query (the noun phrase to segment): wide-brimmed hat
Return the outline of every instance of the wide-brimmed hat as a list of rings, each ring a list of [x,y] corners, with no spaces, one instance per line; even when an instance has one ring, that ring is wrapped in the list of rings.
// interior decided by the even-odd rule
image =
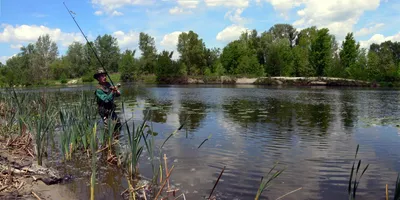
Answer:
[[[93,75],[94,79],[97,79],[99,75],[104,74],[108,74],[102,69],[98,69],[96,73]]]

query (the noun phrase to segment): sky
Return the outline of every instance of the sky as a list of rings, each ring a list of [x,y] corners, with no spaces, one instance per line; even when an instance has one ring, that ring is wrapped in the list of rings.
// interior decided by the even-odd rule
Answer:
[[[356,39],[362,47],[368,47],[373,43],[380,43],[388,40],[400,41],[400,15],[400,0],[331,0],[327,1],[317,0],[66,0],[62,1],[56,0],[0,0],[0,62],[4,63],[7,59],[20,52],[20,47],[36,41],[40,35],[49,34],[52,40],[58,44],[59,55],[65,55],[69,45],[74,41],[85,42],[84,38],[73,20],[64,6],[63,1],[75,14],[75,18],[89,40],[93,40],[100,35],[109,34],[117,38],[121,51],[138,49],[139,32],[144,32],[154,37],[158,50],[175,50],[179,34],[191,30],[197,33],[209,48],[216,47],[222,48],[231,41],[236,40],[243,31],[256,29],[260,33],[269,30],[274,24],[283,23],[290,24],[299,30],[312,26],[319,28],[329,28],[331,34],[335,35],[337,40],[341,43],[348,32],[353,32]]]

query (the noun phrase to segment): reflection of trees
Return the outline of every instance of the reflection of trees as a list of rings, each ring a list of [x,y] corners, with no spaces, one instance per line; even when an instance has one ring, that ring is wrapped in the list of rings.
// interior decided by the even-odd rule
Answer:
[[[179,113],[179,118],[180,124],[186,123],[185,124],[184,129],[192,131],[200,127],[201,123],[204,119],[206,115],[206,105],[201,102],[183,102],[182,101],[181,106]]]
[[[356,118],[354,104],[355,101],[354,94],[350,93],[350,91],[344,91],[342,95],[341,94],[340,99],[342,106],[341,115],[344,122],[344,126],[345,128],[349,128],[353,126],[355,118]]]
[[[150,120],[157,123],[166,123],[167,119],[167,116],[171,109],[172,103],[173,102],[157,102],[156,100],[152,99],[147,99],[146,102],[147,103],[144,110],[143,111],[143,117],[145,117],[149,111],[150,113]]]
[[[308,104],[277,99],[269,99],[263,102],[248,100],[238,100],[236,99],[223,105],[224,110],[229,118],[242,126],[246,127],[251,124],[255,125],[258,123],[270,123],[275,125],[280,129],[293,130],[294,125],[305,126],[312,128],[319,127],[322,132],[326,132],[332,119],[331,108],[330,104]]]

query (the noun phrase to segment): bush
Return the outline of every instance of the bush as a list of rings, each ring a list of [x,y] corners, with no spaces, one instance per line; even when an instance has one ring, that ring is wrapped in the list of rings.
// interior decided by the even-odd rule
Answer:
[[[89,73],[85,74],[82,78],[82,82],[93,82],[94,81],[93,74],[95,73]]]
[[[68,82],[67,77],[64,72],[60,77],[60,81],[62,84],[66,84]]]

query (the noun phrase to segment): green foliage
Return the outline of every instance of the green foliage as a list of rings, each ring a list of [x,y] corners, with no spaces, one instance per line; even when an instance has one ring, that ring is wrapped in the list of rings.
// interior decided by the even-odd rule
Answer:
[[[341,65],[342,65],[345,70],[356,67],[357,58],[359,53],[359,44],[356,44],[356,42],[353,36],[353,33],[348,33],[345,39],[342,44],[342,48],[339,54],[340,56]]]
[[[138,61],[136,61],[134,57],[135,53],[135,51],[127,50],[122,54],[122,57],[119,63],[120,79],[125,82],[133,81],[137,78],[138,70],[139,70]]]
[[[187,75],[204,75],[205,70],[207,65],[207,58],[206,53],[210,54],[209,59],[213,58],[213,52],[208,53],[205,49],[205,45],[202,39],[201,40],[197,34],[192,31],[187,32],[189,33],[184,32],[179,35],[178,39],[177,50],[181,54],[180,59],[186,68]]]
[[[173,52],[169,52],[164,50],[164,51],[160,53],[157,57],[157,59],[158,67],[156,73],[157,78],[157,82],[170,82],[170,80],[175,78],[178,79],[183,76],[185,75],[185,69],[184,71],[185,66],[173,60],[172,61]]]
[[[68,68],[69,72],[69,77],[72,78],[80,77],[89,71],[90,71],[90,67],[87,62],[86,59],[87,59],[85,53],[85,46],[81,43],[77,42],[73,42],[73,43],[69,45],[65,58],[68,64],[67,70]]]
[[[263,75],[264,71],[263,67],[259,64],[258,60],[255,54],[253,54],[247,42],[248,41],[238,41],[238,40],[230,43],[224,48],[221,57],[221,63],[225,69],[228,74],[241,75]]]
[[[50,70],[54,79],[59,80],[63,78],[65,79],[69,78],[67,77],[67,73],[68,75],[70,71],[68,68],[68,64],[67,61],[64,56],[63,58],[59,59],[57,59],[53,62],[50,65]]]
[[[105,68],[110,72],[117,72],[118,70],[118,62],[120,58],[120,49],[118,45],[117,39],[110,35],[106,34],[102,36],[98,36],[95,41],[94,45],[98,55]],[[98,68],[101,65],[97,65]]]
[[[266,66],[266,72],[271,76],[289,76],[293,74],[294,74],[293,63],[293,56],[292,51],[290,47],[290,42],[288,39],[284,38],[282,39],[278,39],[273,43],[270,45],[269,50],[269,55],[267,59]]]
[[[64,84],[68,82],[67,77],[64,72],[60,77],[60,81],[63,85]]]
[[[92,72],[86,73],[86,74],[82,76],[82,82],[86,83],[87,82],[92,82],[96,79],[93,78],[94,71]]]
[[[329,31],[326,27],[317,31],[317,35],[315,39],[315,40],[312,41],[311,46],[310,58],[310,62],[316,72],[316,76],[321,76],[325,75],[324,70],[329,68],[331,64],[332,58],[332,42],[331,44],[332,37],[329,33]]]
[[[154,38],[149,35],[145,33],[141,32],[139,38],[139,48],[142,52],[141,63],[141,71],[145,73],[146,74],[154,74],[156,70],[156,62],[155,62],[157,54],[157,51]]]

